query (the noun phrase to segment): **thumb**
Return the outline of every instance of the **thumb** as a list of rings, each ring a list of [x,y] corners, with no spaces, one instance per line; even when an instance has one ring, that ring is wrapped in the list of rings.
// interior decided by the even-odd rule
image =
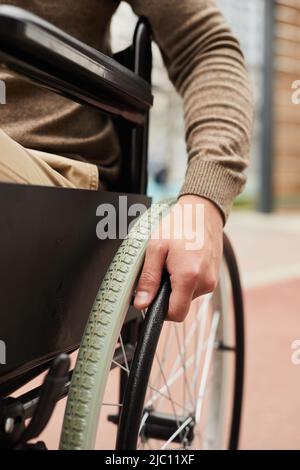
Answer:
[[[143,309],[148,307],[154,299],[158,291],[161,281],[162,273],[166,258],[166,249],[163,248],[160,242],[155,241],[151,241],[148,246],[146,253],[145,260],[141,275],[138,283],[136,296],[135,297],[134,306],[138,309]]]

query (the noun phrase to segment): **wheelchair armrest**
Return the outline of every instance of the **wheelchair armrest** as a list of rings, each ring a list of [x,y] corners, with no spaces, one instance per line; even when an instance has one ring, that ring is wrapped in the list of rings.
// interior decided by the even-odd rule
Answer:
[[[36,83],[81,103],[96,108],[113,115],[123,117],[128,120],[143,125],[148,110],[154,104],[150,86],[147,82],[113,59],[90,47],[37,16],[17,7],[2,5],[0,9],[0,61],[13,71]]]

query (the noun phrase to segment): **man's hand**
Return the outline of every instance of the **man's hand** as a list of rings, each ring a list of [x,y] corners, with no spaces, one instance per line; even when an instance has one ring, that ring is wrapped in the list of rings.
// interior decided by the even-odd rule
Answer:
[[[143,268],[138,285],[134,304],[136,308],[141,309],[147,308],[155,297],[159,288],[163,269],[166,268],[170,275],[172,292],[169,303],[168,319],[177,322],[184,321],[188,313],[192,300],[200,296],[213,291],[217,285],[222,254],[223,244],[223,223],[221,214],[218,208],[207,199],[191,195],[180,197],[173,210],[162,220],[156,234],[161,234],[166,226],[171,228],[169,237],[154,236],[149,242]],[[192,247],[190,234],[203,230],[204,239],[202,244]],[[177,210],[189,205],[191,217],[187,217],[184,221],[177,215]],[[204,217],[201,228],[197,217],[197,205],[201,205],[204,209]],[[173,236],[182,232],[184,236]],[[182,224],[185,224],[183,229]]]

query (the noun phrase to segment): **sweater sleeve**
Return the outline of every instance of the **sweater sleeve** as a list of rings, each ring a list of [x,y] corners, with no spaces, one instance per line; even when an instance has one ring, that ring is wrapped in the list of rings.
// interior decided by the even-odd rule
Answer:
[[[127,0],[137,15],[146,17],[150,22],[155,40],[159,46],[170,78],[183,100],[188,158],[188,165],[185,179],[180,195],[194,194],[210,199],[220,208],[225,221],[235,198],[243,189],[246,178],[244,172],[247,166],[251,137],[253,109],[252,96],[243,56],[238,42],[232,33],[214,0]]]

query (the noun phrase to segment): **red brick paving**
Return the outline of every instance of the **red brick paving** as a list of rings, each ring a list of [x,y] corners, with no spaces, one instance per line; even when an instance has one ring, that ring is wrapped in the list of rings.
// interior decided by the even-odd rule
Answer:
[[[300,366],[293,365],[291,361],[292,350],[291,345],[293,341],[300,338],[300,278],[298,279],[249,290],[245,295],[246,303],[247,357],[246,366],[245,401],[241,442],[241,449],[300,449]]]

